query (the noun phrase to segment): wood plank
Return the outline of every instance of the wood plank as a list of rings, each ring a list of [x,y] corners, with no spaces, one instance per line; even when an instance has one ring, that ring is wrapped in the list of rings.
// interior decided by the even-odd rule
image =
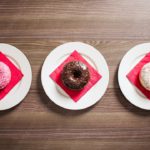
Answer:
[[[149,30],[150,32],[150,18],[149,20],[150,13],[149,9],[150,1],[148,0],[139,1],[135,0],[129,1],[119,1],[115,0],[107,1],[109,0],[98,1],[100,0],[85,1],[81,2],[80,0],[76,1],[65,1],[67,0],[57,1],[45,0],[43,1],[37,0],[33,2],[26,0],[24,3],[24,0],[15,0],[11,2],[10,1],[1,0],[0,5],[0,15],[1,13],[0,22],[0,29],[1,37],[16,37],[20,38],[25,37],[33,37],[40,38],[47,37],[51,39],[72,39],[76,40],[83,39],[125,39],[149,39],[150,35]]]
[[[119,150],[124,150],[128,149],[133,150],[138,150],[145,149],[143,150],[149,149],[150,144],[147,142],[137,142],[139,143],[131,142],[129,141],[125,143],[124,141],[120,142],[117,141],[113,142],[102,142],[98,140],[60,140],[42,140],[42,139],[33,141],[35,140],[30,141],[26,139],[24,139],[14,140],[10,138],[6,140],[0,140],[2,150],[3,149],[20,150],[20,149],[24,150],[29,149],[35,149],[36,146],[36,150],[48,150],[46,149],[64,150],[68,149],[69,150],[75,150],[80,148],[83,150],[92,150],[90,149],[99,150],[99,149],[106,150],[112,149]]]

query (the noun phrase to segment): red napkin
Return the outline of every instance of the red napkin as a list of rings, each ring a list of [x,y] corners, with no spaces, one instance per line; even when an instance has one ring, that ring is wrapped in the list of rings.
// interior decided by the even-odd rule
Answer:
[[[149,100],[150,98],[150,91],[146,90],[141,84],[139,79],[139,75],[141,70],[144,65],[150,62],[150,53],[146,54],[144,58],[127,74],[127,77],[131,83],[137,87]]]
[[[101,78],[102,76],[87,62],[76,50],[63,62],[62,63],[62,64],[51,73],[50,76],[66,93],[76,102],[92,88]],[[77,91],[68,89],[66,86],[64,86],[61,80],[61,73],[65,64],[69,62],[71,62],[72,61],[80,61],[84,63],[89,68],[90,76],[91,76],[89,81],[87,85],[81,90]]]
[[[11,80],[10,82],[4,89],[0,90],[0,100],[2,100],[9,92],[22,78],[23,76],[22,72],[5,56],[1,51],[0,54],[0,61],[4,63],[10,68],[11,74]]]

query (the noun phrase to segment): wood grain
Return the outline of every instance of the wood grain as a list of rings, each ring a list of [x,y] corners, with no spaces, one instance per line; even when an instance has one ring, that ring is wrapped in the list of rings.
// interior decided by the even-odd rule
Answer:
[[[149,42],[150,34],[150,13],[149,9],[150,5],[150,0],[134,0],[130,1],[118,0],[75,0],[36,0],[32,1],[28,0],[0,0],[0,42],[12,44],[17,47],[26,54],[31,64],[33,73],[33,80],[30,92],[21,104],[11,110],[0,112],[0,149],[5,150],[53,150],[75,150],[79,149],[84,150],[150,150],[150,115],[149,111],[140,110],[129,103],[122,94],[119,88],[117,80],[117,72],[119,63],[124,54],[133,46],[145,42]],[[45,94],[41,85],[40,77],[41,67],[46,56],[57,46],[69,41],[79,41],[87,43],[97,48],[105,57],[109,66],[110,74],[110,80],[108,89],[100,102],[88,109],[74,112],[65,110],[52,103]]]

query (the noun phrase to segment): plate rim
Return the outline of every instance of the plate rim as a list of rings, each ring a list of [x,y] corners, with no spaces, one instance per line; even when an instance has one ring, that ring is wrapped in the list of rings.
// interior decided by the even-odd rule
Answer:
[[[150,52],[150,43],[140,43],[142,44],[138,44],[129,49],[124,55],[121,60],[119,65],[118,72],[118,81],[120,89],[122,93],[126,99],[127,100],[133,105],[137,107],[138,108],[145,110],[148,110],[146,111],[150,110],[150,105],[148,109],[148,107],[145,107],[141,106],[135,102],[133,102],[134,100],[132,101],[129,95],[128,93],[127,95],[122,85],[121,78],[121,72],[123,67],[122,66],[125,61],[130,53],[133,53],[131,52],[136,50],[134,49],[139,49],[140,52],[140,47],[144,47],[145,45],[145,47],[149,46],[149,50],[147,49],[145,49],[143,53],[146,54],[148,52]],[[131,85],[132,87],[136,89],[136,87],[130,83],[130,81],[126,78]],[[147,99],[144,95],[144,98],[142,98],[142,96],[140,97],[145,100],[146,99]],[[135,57],[135,59],[142,54],[142,53],[140,54],[139,55]],[[138,53],[138,51],[135,52]],[[128,73],[130,71],[129,69]],[[137,95],[139,95],[138,92]],[[142,104],[142,101],[141,102]]]
[[[29,61],[27,57],[21,50],[14,46],[10,44],[4,43],[0,43],[0,47],[3,47],[0,51],[7,55],[11,56],[18,63],[20,68],[19,68],[23,73],[25,76],[25,68],[26,68],[28,76],[24,77],[21,79],[21,83],[20,82],[20,81],[16,84],[6,96],[3,100],[0,101],[0,111],[8,110],[20,104],[25,98],[29,92],[31,87],[32,81],[32,68]],[[13,91],[14,90],[18,88],[19,88],[18,91],[21,91],[22,88],[20,87],[25,87],[23,88],[27,90],[23,90],[25,91],[18,93],[20,94],[14,94]],[[8,103],[7,100],[10,99],[9,96],[10,93],[10,96],[14,96],[14,102],[7,104],[5,103]],[[15,53],[13,53],[9,52],[9,55],[7,51],[15,51]],[[28,82],[25,81],[28,79]],[[21,84],[22,85],[19,85],[19,83]],[[14,64],[15,66],[17,65],[15,64]],[[17,57],[14,56],[16,55]],[[18,66],[17,67],[18,69]]]
[[[41,82],[46,95],[48,96],[49,100],[50,100],[58,106],[65,109],[72,110],[82,110],[92,106],[97,103],[97,102],[101,100],[102,97],[105,93],[108,87],[109,81],[109,69],[106,61],[104,57],[97,49],[90,45],[82,42],[68,42],[63,44],[62,44],[54,48],[47,56],[44,61],[41,71]],[[47,94],[47,89],[46,91],[45,86],[43,81],[44,75],[45,63],[47,63],[48,57],[51,57],[48,55],[52,55],[50,54],[55,53],[56,48],[57,49],[59,49],[63,46],[64,46],[71,44],[78,44],[76,45],[81,44],[82,46],[85,45],[83,46],[88,46],[93,49],[90,51],[95,50],[98,54],[99,52],[99,56],[101,56],[103,58],[104,62],[106,65],[106,69],[108,72],[107,71],[108,80],[104,82],[106,82],[106,87],[101,97],[95,102],[91,105],[85,107],[79,108],[68,108],[68,106],[66,107],[58,104],[58,102],[57,104],[55,100],[53,100],[51,96],[50,97],[48,92]],[[76,50],[80,53],[75,46],[74,50]],[[69,50],[69,53],[73,52],[71,51],[73,50]],[[57,68],[57,66],[58,66],[63,62],[59,62],[61,63],[55,67]],[[51,72],[53,71],[49,72],[49,75]],[[55,70],[55,68],[52,69]]]

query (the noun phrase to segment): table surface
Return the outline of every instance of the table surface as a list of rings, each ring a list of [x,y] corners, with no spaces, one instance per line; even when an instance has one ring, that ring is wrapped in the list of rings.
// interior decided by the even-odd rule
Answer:
[[[129,103],[122,94],[119,88],[117,80],[117,72],[119,63],[124,54],[135,45],[140,43],[149,42],[150,36],[150,0],[75,0],[0,0],[0,42],[12,44],[26,54],[31,64],[33,72],[33,80],[30,92],[21,104],[11,110],[0,112],[0,149],[3,150],[60,150],[92,150],[143,150],[150,150],[150,112],[139,109]],[[46,56],[57,46],[63,43],[71,41],[81,41],[90,44],[98,49],[104,56],[108,63],[110,71],[110,79],[109,86],[101,101],[94,106],[88,109],[80,111],[67,111],[53,104],[45,94],[41,85],[40,79],[41,67]]]

